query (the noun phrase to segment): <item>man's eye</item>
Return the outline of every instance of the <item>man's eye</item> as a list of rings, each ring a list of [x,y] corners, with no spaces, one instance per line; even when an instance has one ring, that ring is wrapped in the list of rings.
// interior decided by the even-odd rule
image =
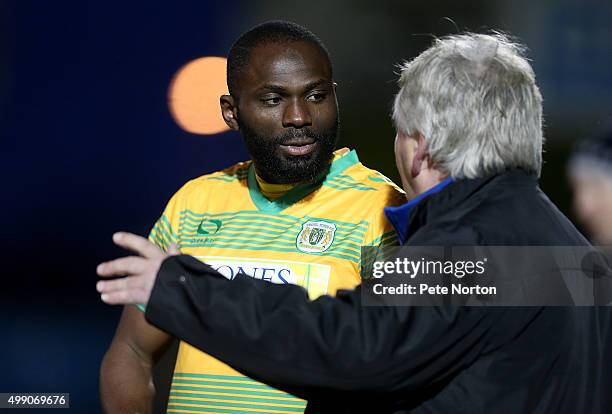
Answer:
[[[279,104],[281,100],[281,98],[279,97],[273,97],[269,98],[262,99],[263,104],[269,106],[274,106]]]
[[[321,93],[313,93],[307,97],[307,100],[311,102],[319,102],[325,99],[326,95],[327,94]]]

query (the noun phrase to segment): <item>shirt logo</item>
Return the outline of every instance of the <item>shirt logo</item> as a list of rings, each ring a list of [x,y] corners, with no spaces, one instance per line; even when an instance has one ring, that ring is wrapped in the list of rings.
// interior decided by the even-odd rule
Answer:
[[[202,235],[211,235],[217,233],[221,227],[222,223],[221,220],[213,219],[203,219],[199,226],[198,225],[197,234]]]
[[[320,253],[326,251],[332,244],[334,239],[336,228],[335,224],[322,221],[308,221],[302,225],[302,228],[296,239],[296,246],[298,250],[308,253]]]
[[[255,258],[212,256],[194,256],[198,259],[208,264],[228,279],[232,280],[240,275],[244,275],[276,284],[295,284],[304,287],[308,292],[311,300],[328,293],[328,287],[331,275],[331,266],[326,264],[281,260]]]

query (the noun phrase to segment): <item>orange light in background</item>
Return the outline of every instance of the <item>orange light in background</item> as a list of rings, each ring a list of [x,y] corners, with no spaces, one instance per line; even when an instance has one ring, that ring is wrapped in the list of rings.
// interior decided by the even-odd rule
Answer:
[[[180,127],[189,132],[196,134],[210,135],[223,132],[229,129],[222,118],[219,103],[219,97],[223,94],[228,94],[226,82],[226,58],[209,56],[196,59],[183,66],[176,74],[170,85],[168,98],[169,109],[174,119]]]

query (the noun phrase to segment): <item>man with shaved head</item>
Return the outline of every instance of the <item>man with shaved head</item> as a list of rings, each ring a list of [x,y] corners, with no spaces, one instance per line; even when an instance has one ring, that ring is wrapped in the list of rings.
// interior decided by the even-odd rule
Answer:
[[[164,251],[177,244],[180,250],[210,264],[229,280],[245,276],[277,284],[296,284],[306,289],[312,298],[359,285],[360,246],[365,245],[384,245],[394,243],[396,238],[382,211],[384,206],[401,204],[406,200],[403,192],[382,175],[363,166],[354,151],[345,148],[334,151],[338,135],[338,109],[330,57],[324,45],[313,33],[295,23],[276,21],[260,25],[242,35],[229,50],[227,65],[228,94],[220,97],[221,113],[228,126],[242,135],[252,160],[190,181],[174,195],[148,238]],[[286,393],[252,380],[213,357],[181,341],[178,352],[167,411],[225,412],[230,409],[239,412],[301,412],[307,403]],[[168,334],[148,324],[144,317],[145,307],[125,306],[114,340],[101,366],[101,400],[106,413],[150,412],[154,389],[151,379],[151,368],[171,339]],[[259,352],[282,354],[282,349],[267,347]]]

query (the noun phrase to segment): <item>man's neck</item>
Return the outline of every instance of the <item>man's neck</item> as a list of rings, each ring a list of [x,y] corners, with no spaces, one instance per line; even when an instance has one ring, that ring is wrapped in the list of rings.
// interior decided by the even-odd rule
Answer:
[[[416,196],[417,196],[428,191],[446,179],[449,175],[448,173],[442,172],[436,169],[425,169],[420,172],[418,176],[413,178],[410,191]]]
[[[301,183],[279,184],[269,183],[265,181],[256,173],[255,175],[259,188],[261,192],[267,199],[271,200],[275,200],[281,197],[295,187]]]

